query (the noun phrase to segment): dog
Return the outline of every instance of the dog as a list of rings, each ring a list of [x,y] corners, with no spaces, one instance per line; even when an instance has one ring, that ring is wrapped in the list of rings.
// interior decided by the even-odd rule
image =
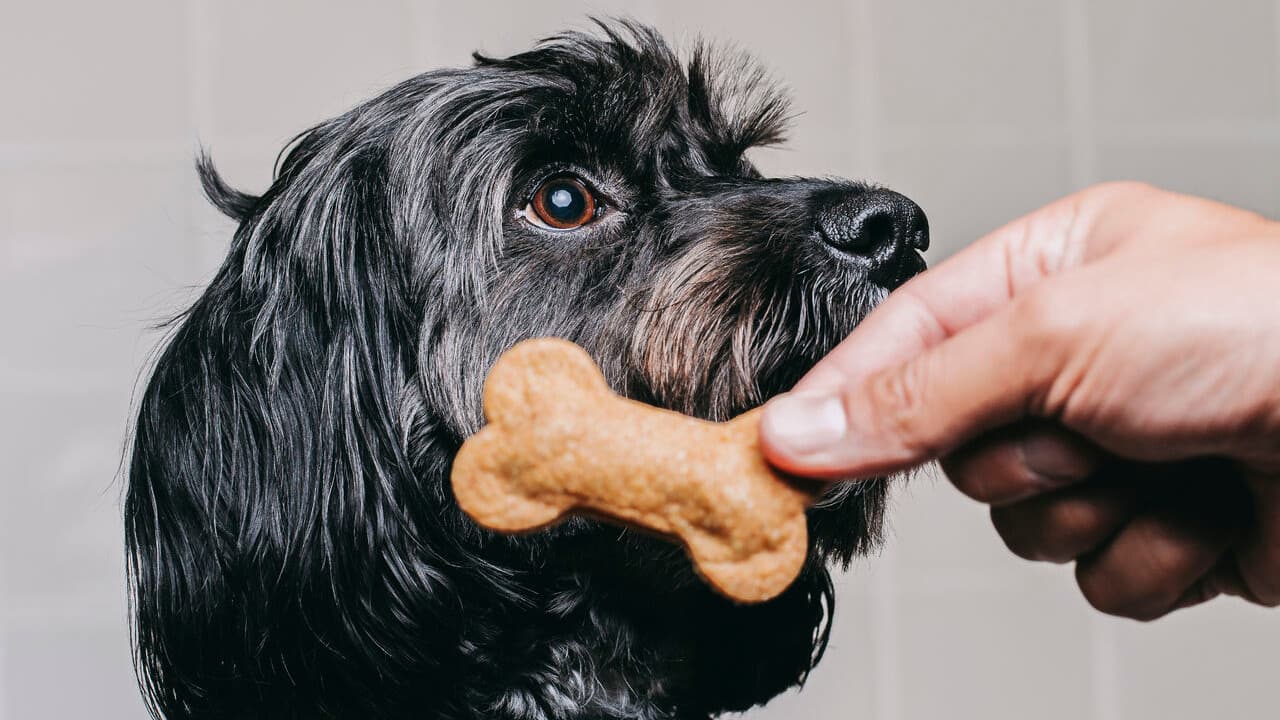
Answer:
[[[723,421],[787,389],[889,293],[923,268],[928,224],[917,204],[884,188],[844,180],[763,178],[743,153],[781,140],[789,109],[784,95],[751,60],[699,47],[683,62],[652,28],[629,22],[601,22],[598,30],[561,34],[503,60],[476,55],[472,68],[427,71],[302,134],[284,151],[271,187],[258,197],[228,188],[203,152],[197,164],[208,198],[239,224],[225,261],[201,296],[175,320],[138,406],[124,507],[138,677],[152,712],[165,718],[698,719],[752,707],[803,681],[826,648],[834,597],[828,569],[876,546],[887,498],[884,480],[834,486],[809,512],[811,554],[799,579],[781,597],[755,606],[736,605],[703,585],[678,546],[645,534],[581,518],[523,537],[480,530],[455,505],[447,478],[460,442],[483,425],[480,395],[486,372],[501,352],[523,338],[556,335],[579,343],[599,362],[613,388],[629,397],[710,420]]]

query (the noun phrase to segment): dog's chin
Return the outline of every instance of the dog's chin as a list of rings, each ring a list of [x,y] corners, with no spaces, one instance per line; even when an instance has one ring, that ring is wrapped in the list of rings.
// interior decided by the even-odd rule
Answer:
[[[563,574],[576,575],[584,568],[590,568],[591,582],[624,588],[628,591],[664,595],[686,592],[705,592],[707,585],[697,574],[677,538],[662,536],[601,518],[575,516],[544,531],[543,562],[559,566]],[[855,498],[844,485],[814,483],[815,507],[821,515],[852,514],[845,522],[823,522],[812,527],[810,561],[827,559],[827,546],[864,547],[869,540],[857,535],[865,508],[862,498]],[[766,400],[787,391],[814,363],[806,360],[793,363],[785,370],[759,380],[756,386]],[[751,410],[755,406],[727,404],[720,406],[731,417]],[[822,535],[851,532],[856,535],[847,537],[826,537]],[[879,492],[877,488],[868,490],[867,498]]]
[[[803,327],[787,327],[783,322],[770,336],[771,342],[747,346],[745,367],[711,362],[699,381],[676,387],[670,396],[653,390],[654,383],[615,382],[615,390],[633,399],[712,421],[724,421],[748,411],[789,390],[819,361],[852,331],[889,293],[923,268],[923,259],[911,252],[882,278],[872,278],[829,265],[810,275],[804,291],[813,301],[811,316]],[[706,584],[697,576],[683,548],[674,540],[599,518],[574,517],[519,540],[517,550],[530,553],[529,560],[539,567],[556,569],[555,576],[577,578],[596,585],[655,595],[707,592]],[[811,561],[845,560],[874,546],[879,534],[879,520],[885,493],[882,482],[853,485],[834,483],[815,488],[816,501],[810,513]],[[770,313],[766,308],[755,317],[740,320],[744,325]]]

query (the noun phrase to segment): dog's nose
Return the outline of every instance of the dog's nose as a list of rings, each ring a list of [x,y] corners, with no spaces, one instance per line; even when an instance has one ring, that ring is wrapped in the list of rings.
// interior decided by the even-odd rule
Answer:
[[[927,218],[917,204],[901,194],[887,190],[874,190],[861,193],[846,195],[819,211],[818,231],[822,241],[834,249],[846,254],[866,257],[879,265],[911,250],[926,250],[930,244]]]

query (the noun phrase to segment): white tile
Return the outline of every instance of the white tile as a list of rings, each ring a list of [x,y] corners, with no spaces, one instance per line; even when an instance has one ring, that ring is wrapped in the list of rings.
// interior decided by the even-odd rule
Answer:
[[[1252,607],[1234,599],[1218,599],[1204,606],[1179,612],[1151,624],[1142,624],[1119,620],[1113,621],[1117,647],[1119,699],[1118,717],[1170,720],[1200,720],[1204,718],[1254,718],[1273,717],[1276,709],[1275,680],[1280,661],[1280,625],[1276,611]]]
[[[130,384],[125,382],[113,393],[7,393],[0,425],[7,460],[6,479],[0,491],[0,614],[11,622],[57,626],[62,622],[125,623],[125,571],[120,500],[125,486],[119,474],[129,417]]]
[[[111,385],[131,383],[135,369],[155,338],[146,329],[180,309],[188,294],[191,251],[186,212],[195,184],[194,173],[186,160],[135,165],[45,166],[22,172],[0,172],[0,232],[6,239],[0,250],[0,322],[6,329],[6,342],[0,346],[0,381],[36,377],[74,383],[85,377]]]
[[[885,133],[893,133],[895,126],[976,125],[1062,127],[1066,116],[1064,35],[1059,3],[982,0],[975,2],[938,2],[934,0],[897,0],[872,4],[879,68],[878,86]]]
[[[1105,123],[1172,124],[1191,122],[1215,122],[1224,125],[1255,121],[1274,123],[1280,119],[1280,72],[1276,52],[1276,4],[1270,0],[1088,0],[1090,57],[1096,118]]]
[[[654,0],[631,2],[624,0],[550,0],[534,4],[520,3],[503,4],[499,10],[489,3],[465,3],[436,0],[414,4],[414,38],[423,68],[469,66],[473,51],[498,58],[529,49],[540,39],[567,30],[593,30],[592,17],[607,21],[613,18],[629,18],[645,22],[652,22]]]
[[[860,163],[866,160],[852,155],[858,146],[856,115],[857,91],[853,61],[851,21],[846,4],[793,3],[782,10],[776,5],[738,2],[731,0],[691,3],[674,0],[661,0],[659,27],[675,42],[689,48],[699,36],[716,46],[747,51],[769,72],[772,77],[791,92],[794,114],[789,141],[783,149],[756,153],[770,174],[829,175],[861,176]]]
[[[1227,141],[1221,142],[1151,142],[1103,143],[1097,156],[1100,180],[1122,179],[1142,180],[1177,191],[1205,196],[1260,212],[1274,218],[1280,218],[1280,147]]]
[[[201,128],[201,137],[215,145],[226,139],[270,138],[280,144],[316,123],[340,113],[418,71],[413,66],[407,4],[398,0],[379,0],[357,4],[317,3],[300,0],[266,3],[249,0],[234,0],[211,4],[208,47],[214,56],[205,63],[210,71],[208,109],[211,115]]]
[[[874,706],[876,656],[871,641],[870,623],[873,619],[866,593],[851,587],[852,583],[842,579],[838,581],[835,615],[831,638],[825,655],[803,688],[794,689],[774,699],[762,708],[740,715],[745,720],[779,720],[801,717],[811,720],[841,720],[872,717]]]
[[[261,195],[271,186],[274,163],[280,148],[275,143],[265,140],[224,143],[206,148],[222,180],[237,190],[254,195]],[[194,250],[192,276],[203,285],[211,279],[224,260],[238,224],[216,209],[198,187],[189,194],[188,203],[191,221],[191,236]]]
[[[1087,605],[1063,593],[1046,591],[1017,593],[984,591],[968,593],[908,593],[900,598],[902,656],[906,688],[902,703],[902,720],[936,720],[943,718],[1074,720],[1090,717],[1092,695]]]
[[[981,142],[971,143],[953,139],[884,149],[881,154],[882,173],[878,179],[915,200],[924,210],[930,221],[932,245],[927,257],[935,263],[996,228],[1057,198],[1067,194],[1073,189],[1068,147],[1063,143],[1040,144]]]
[[[190,132],[184,71],[182,3],[165,0],[129,0],[107,3],[27,2],[6,11],[0,25],[0,78],[4,111],[0,113],[0,142],[42,142],[72,140],[129,140],[184,139]]]
[[[1028,562],[1018,558],[1007,549],[991,524],[987,507],[962,495],[944,479],[924,476],[900,485],[893,497],[889,515],[889,538],[897,581],[904,590],[911,592],[970,592],[979,590],[1075,592],[1071,571],[1066,567]]]
[[[135,682],[130,659],[127,629],[121,625],[109,627],[28,630],[10,627],[1,641],[9,647],[11,661],[6,670],[5,683],[8,689],[0,709],[0,716],[13,720],[141,720],[148,717]]]
[[[8,643],[4,636],[0,633],[0,720],[5,720],[10,716],[6,709],[10,705],[7,698],[8,664]],[[0,573],[4,570],[0,567]]]
[[[1017,558],[1010,554],[991,525],[986,507],[963,496],[944,479],[918,478],[910,481],[895,494],[889,519],[900,581],[909,586],[942,589],[990,583],[991,577],[1015,573],[1020,569]]]
[[[765,177],[789,177],[836,178],[877,183],[881,180],[876,176],[862,154],[856,150],[846,148],[827,150],[819,149],[803,129],[791,133],[792,138],[786,145],[749,150],[747,156]]]

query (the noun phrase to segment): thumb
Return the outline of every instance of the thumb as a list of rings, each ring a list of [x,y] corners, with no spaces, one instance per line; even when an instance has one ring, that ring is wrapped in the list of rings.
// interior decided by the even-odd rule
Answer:
[[[760,427],[761,447],[767,459],[781,470],[798,476],[832,478],[865,477],[904,470],[940,457],[982,433],[1017,420],[1041,409],[1051,385],[1066,360],[1060,333],[1046,332],[1038,320],[1052,310],[1034,293],[905,362],[882,369],[848,384],[784,394],[766,404]]]

